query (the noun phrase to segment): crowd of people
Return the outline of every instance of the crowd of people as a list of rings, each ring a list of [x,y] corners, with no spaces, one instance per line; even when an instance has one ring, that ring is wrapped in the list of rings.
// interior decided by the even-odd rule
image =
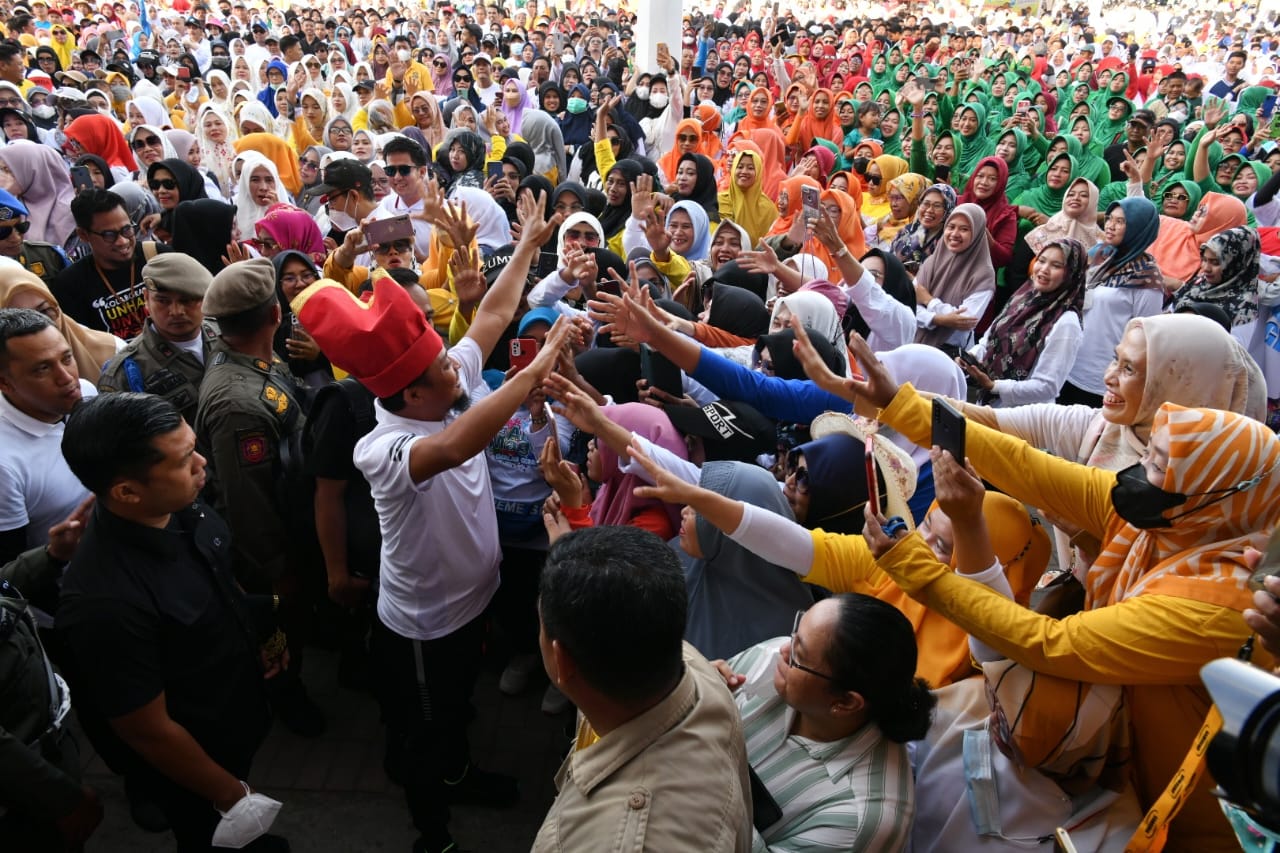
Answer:
[[[577,715],[535,850],[1024,850],[1067,834],[1079,850],[1230,850],[1280,835],[1239,806],[1217,801],[1197,751],[1222,723],[1198,677],[1207,661],[1241,655],[1270,670],[1280,652],[1280,579],[1261,583],[1260,552],[1280,515],[1280,9],[1226,2],[1195,9],[961,8],[959,4],[725,4],[686,10],[678,44],[658,43],[652,64],[636,43],[642,7],[450,4],[275,6],[230,0],[151,3],[0,1],[0,837],[16,851],[92,849],[102,801],[83,781],[69,714],[124,787],[138,832],[172,832],[178,851],[290,849],[269,827],[282,804],[248,784],[255,754],[273,721],[309,738],[328,725],[304,678],[308,646],[339,649],[343,687],[372,692],[386,727],[385,773],[402,789],[420,853],[456,850],[450,808],[516,804],[517,780],[474,764],[468,738],[476,676],[492,661],[506,696],[541,689],[544,713]],[[962,429],[938,440],[950,404]]]

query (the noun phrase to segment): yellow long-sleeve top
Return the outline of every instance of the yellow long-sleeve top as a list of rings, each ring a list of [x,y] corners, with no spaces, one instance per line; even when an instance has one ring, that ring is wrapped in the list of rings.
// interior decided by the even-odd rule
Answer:
[[[1024,608],[982,585],[957,575],[940,562],[918,534],[912,533],[879,559],[879,567],[915,599],[1013,660],[1036,671],[1068,679],[1124,686],[1132,724],[1136,790],[1143,808],[1149,808],[1174,775],[1211,705],[1198,672],[1207,661],[1235,655],[1250,633],[1237,608],[1169,594],[1146,594],[1056,620]],[[1109,496],[1116,474],[1072,463],[1035,449],[1023,441],[969,421],[966,430],[966,451],[975,468],[988,480],[1017,499],[1054,512],[1106,542],[1125,524],[1114,512]],[[1239,847],[1211,792],[1215,784],[1207,771],[1171,826],[1167,851],[1235,851]],[[918,444],[931,440],[931,405],[906,384],[878,418]]]
[[[597,172],[600,176],[602,183],[606,180],[608,173],[617,162],[612,150],[612,145],[607,137],[594,143]],[[606,237],[605,248],[625,259],[627,254],[623,247],[623,235],[626,228],[620,228],[618,232],[611,237]]]

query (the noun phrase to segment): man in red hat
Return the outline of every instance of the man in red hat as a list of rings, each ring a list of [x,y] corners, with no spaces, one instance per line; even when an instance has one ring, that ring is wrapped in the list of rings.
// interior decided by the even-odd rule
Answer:
[[[420,836],[413,850],[436,853],[454,846],[448,827],[450,801],[510,806],[518,797],[514,779],[483,771],[470,764],[467,728],[469,699],[480,664],[484,612],[498,587],[501,552],[489,474],[483,451],[528,395],[552,369],[570,328],[561,320],[532,364],[489,394],[481,376],[482,367],[513,317],[529,270],[544,242],[555,234],[561,217],[544,220],[545,198],[538,205],[521,202],[522,235],[509,262],[481,302],[465,338],[446,352],[443,342],[406,291],[387,276],[375,274],[372,295],[362,302],[336,282],[322,279],[292,300],[294,312],[333,363],[357,378],[376,396],[376,427],[355,445],[354,463],[370,484],[381,528],[380,589],[372,643],[392,754],[401,762],[406,800]]]

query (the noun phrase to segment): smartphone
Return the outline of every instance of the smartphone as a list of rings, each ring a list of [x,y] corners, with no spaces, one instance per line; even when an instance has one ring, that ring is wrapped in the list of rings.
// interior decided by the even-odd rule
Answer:
[[[605,293],[616,296],[621,296],[621,285],[615,280],[611,278],[599,280],[596,284],[596,291]]]
[[[1026,102],[1020,102],[1016,108],[1016,112],[1019,117],[1024,117],[1029,113],[1030,105]]]
[[[191,74],[190,69],[184,66],[179,66],[176,70],[176,75],[178,80],[190,80]]]
[[[93,181],[88,169],[83,166],[73,166],[70,170],[70,177],[75,192],[94,189]]]
[[[935,175],[934,177],[937,182],[944,182],[949,180],[951,167],[949,165],[941,164],[934,167]]]
[[[754,827],[762,833],[783,818],[782,810],[754,769],[748,765],[753,813],[752,817]]]
[[[820,189],[810,186],[802,186],[801,190],[802,194],[802,206],[804,217],[806,223],[812,223],[817,222],[820,218]]]
[[[373,221],[362,227],[367,242],[370,246],[393,243],[397,240],[414,239],[415,235],[412,223],[407,214]]]
[[[535,275],[540,280],[556,272],[559,267],[559,258],[557,252],[541,252],[539,258],[536,269]]]
[[[530,365],[536,356],[539,348],[538,340],[531,338],[514,338],[509,343],[510,367],[516,371],[522,370]]]
[[[1261,107],[1261,114],[1263,118],[1272,118],[1275,108],[1277,99],[1277,95],[1269,95],[1262,100]]]
[[[961,349],[959,356],[967,365],[980,369],[982,369],[981,362],[969,352]]]
[[[932,427],[931,444],[949,452],[960,465],[964,465],[965,455],[965,420],[962,414],[941,397],[934,397],[932,405]]]
[[[1056,829],[1054,838],[1055,844],[1055,853],[1078,853],[1078,849],[1071,839],[1068,832],[1065,828],[1060,827]]]
[[[504,176],[503,162],[500,161],[489,163],[487,169],[488,178],[502,179]]]
[[[878,513],[881,507],[881,500],[874,454],[874,435],[868,435],[865,442],[864,457],[866,471],[868,500]]]
[[[1264,590],[1263,581],[1268,575],[1280,575],[1280,525],[1272,531],[1262,558],[1251,575],[1248,584],[1252,591]]]
[[[646,344],[642,344],[640,353],[642,377],[646,380],[651,388],[655,388],[677,398],[683,396],[682,372],[678,366]]]

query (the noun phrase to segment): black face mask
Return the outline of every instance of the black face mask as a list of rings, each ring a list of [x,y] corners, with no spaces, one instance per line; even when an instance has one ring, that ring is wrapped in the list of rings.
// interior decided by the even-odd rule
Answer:
[[[1165,491],[1154,485],[1148,480],[1146,471],[1142,463],[1137,463],[1117,473],[1116,483],[1111,492],[1111,500],[1116,513],[1127,522],[1140,529],[1149,529],[1170,527],[1172,522],[1163,516],[1164,511],[1187,502],[1187,495]]]

